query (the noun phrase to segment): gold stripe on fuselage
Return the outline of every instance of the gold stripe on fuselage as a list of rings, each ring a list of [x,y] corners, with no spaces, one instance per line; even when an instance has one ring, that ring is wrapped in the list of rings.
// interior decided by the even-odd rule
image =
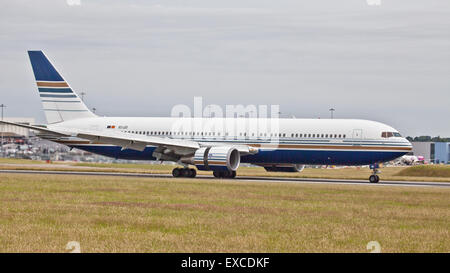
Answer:
[[[388,146],[390,147],[384,146],[362,146],[348,145],[344,146],[336,145],[314,145],[292,144],[266,144],[268,145],[262,144],[246,144],[249,146],[260,148],[266,148],[275,149],[279,148],[286,149],[292,148],[293,149],[324,149],[347,150],[398,150],[411,151],[412,149],[411,147],[407,147],[401,146],[403,147]]]

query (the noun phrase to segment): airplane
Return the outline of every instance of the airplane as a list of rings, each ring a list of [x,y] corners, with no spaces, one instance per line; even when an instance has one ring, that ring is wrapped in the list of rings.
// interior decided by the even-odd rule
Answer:
[[[396,163],[400,164],[409,165],[424,164],[425,162],[425,158],[422,156],[408,155],[404,155],[396,160]]]
[[[231,118],[173,117],[101,117],[90,111],[78,95],[55,68],[43,51],[28,51],[39,94],[47,121],[47,125],[28,125],[2,121],[3,123],[39,131],[38,136],[74,148],[118,159],[168,161],[177,163],[183,167],[174,168],[171,174],[175,177],[196,177],[197,170],[212,171],[215,178],[234,178],[240,164],[247,163],[263,167],[269,172],[301,172],[305,165],[370,165],[372,170],[368,182],[375,183],[379,182],[379,163],[390,161],[409,153],[412,149],[411,143],[392,127],[379,122],[356,119],[316,119],[258,118],[236,117]],[[262,129],[247,128],[237,130],[238,124],[263,124]]]

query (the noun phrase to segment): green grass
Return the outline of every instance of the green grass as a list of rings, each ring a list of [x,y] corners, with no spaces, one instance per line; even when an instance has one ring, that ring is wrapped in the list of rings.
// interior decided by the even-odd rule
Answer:
[[[450,252],[450,189],[435,188],[268,183],[252,183],[223,180],[163,179],[107,177],[7,174],[0,174],[0,252],[64,252],[68,241],[80,241],[82,252],[343,252],[368,252],[365,247],[369,241],[379,241],[383,252]]]
[[[450,178],[450,165],[423,165],[419,166],[415,166],[404,169],[397,173],[396,175],[401,176],[427,177],[441,177]]]

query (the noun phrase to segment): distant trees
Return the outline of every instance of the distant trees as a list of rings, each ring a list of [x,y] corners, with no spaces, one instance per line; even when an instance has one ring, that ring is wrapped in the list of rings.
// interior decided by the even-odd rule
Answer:
[[[450,142],[450,138],[442,138],[439,136],[435,137],[427,136],[419,136],[413,137],[410,136],[406,137],[406,139],[411,142]]]

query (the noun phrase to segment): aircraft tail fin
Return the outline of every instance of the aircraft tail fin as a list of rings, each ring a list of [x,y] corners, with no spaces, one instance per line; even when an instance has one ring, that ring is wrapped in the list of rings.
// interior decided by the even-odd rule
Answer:
[[[45,114],[48,124],[56,123],[74,119],[96,117],[96,115],[89,110],[77,94],[71,89],[69,85],[58,72],[42,51],[28,51],[28,53],[36,81]]]

